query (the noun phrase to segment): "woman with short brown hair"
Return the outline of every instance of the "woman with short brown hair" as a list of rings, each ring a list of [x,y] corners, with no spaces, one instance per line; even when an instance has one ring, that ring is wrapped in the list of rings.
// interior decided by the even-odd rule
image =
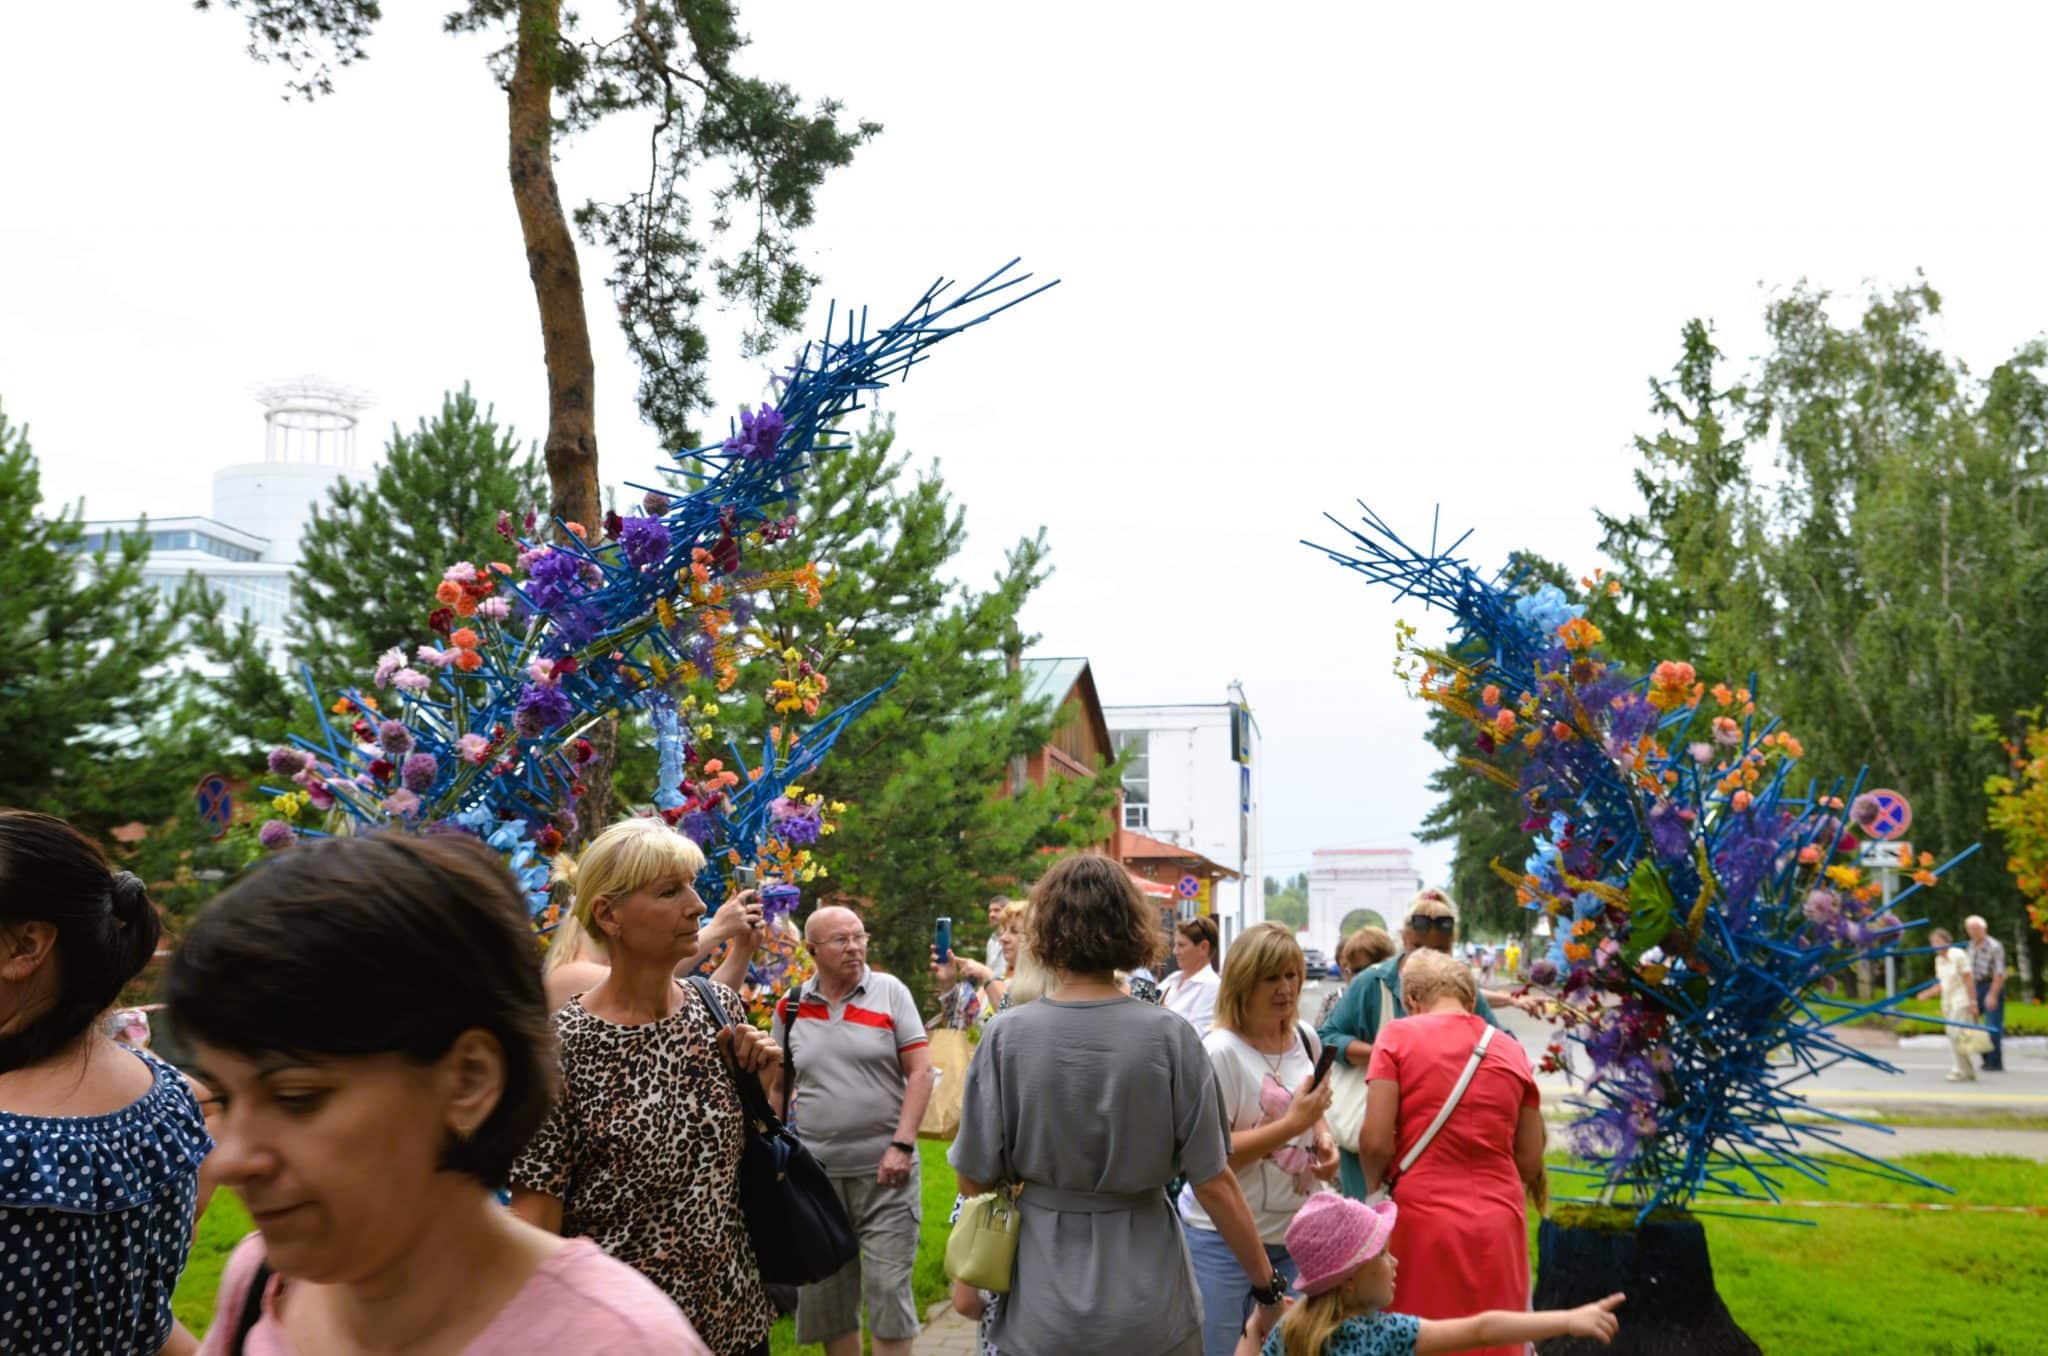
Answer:
[[[1157,926],[1127,872],[1112,859],[1084,854],[1057,863],[1034,889],[1024,945],[1053,972],[1056,988],[1041,1000],[1003,1014],[986,1028],[967,1074],[959,1133],[948,1156],[967,1196],[1002,1186],[1020,1186],[1020,1227],[1012,1285],[987,1334],[999,1351],[1189,1356],[1202,1351],[1201,1314],[1179,1218],[1164,1188],[1181,1173],[1256,1288],[1263,1331],[1275,1317],[1284,1282],[1267,1256],[1228,1158],[1213,1075],[1200,1041],[1185,1021],[1119,993],[1113,972],[1140,964],[1157,949]]]
[[[1202,1037],[1207,1035],[1213,1023],[1221,981],[1215,967],[1219,949],[1219,933],[1214,920],[1206,916],[1180,920],[1174,928],[1173,949],[1177,970],[1161,988],[1161,1004],[1188,1021]]]

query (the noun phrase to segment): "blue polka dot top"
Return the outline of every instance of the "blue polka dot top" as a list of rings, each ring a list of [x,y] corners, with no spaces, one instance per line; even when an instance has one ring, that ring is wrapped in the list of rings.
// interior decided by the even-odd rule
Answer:
[[[191,1246],[198,1166],[212,1147],[197,1100],[181,1073],[150,1056],[129,1050],[151,1066],[155,1078],[147,1094],[113,1114],[90,1117],[33,1117],[0,1112],[0,1352],[33,1352],[43,1356],[142,1356],[156,1352],[171,1335],[171,1297]]]

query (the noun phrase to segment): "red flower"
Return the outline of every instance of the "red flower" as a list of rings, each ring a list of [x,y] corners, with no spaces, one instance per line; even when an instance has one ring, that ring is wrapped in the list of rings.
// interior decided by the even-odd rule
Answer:
[[[553,661],[552,674],[557,678],[576,672],[579,666],[573,656],[566,655]]]
[[[373,761],[369,766],[369,773],[375,779],[381,781],[387,780],[393,776],[395,769],[393,764],[388,760],[380,758]]]
[[[428,624],[431,630],[445,636],[452,630],[455,614],[454,610],[449,607],[441,607],[433,610],[428,617]]]
[[[541,854],[551,856],[561,851],[564,841],[561,831],[553,825],[549,825],[541,830],[536,836],[536,846]]]
[[[584,738],[577,738],[572,745],[573,760],[579,765],[586,764],[593,760],[595,756],[595,749],[591,742]]]
[[[603,525],[606,538],[616,540],[623,526],[621,516],[614,510],[607,510],[603,519]]]

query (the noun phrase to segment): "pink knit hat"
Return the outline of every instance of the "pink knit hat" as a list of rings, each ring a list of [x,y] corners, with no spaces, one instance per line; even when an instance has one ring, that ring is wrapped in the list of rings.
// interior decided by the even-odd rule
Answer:
[[[1397,1207],[1391,1200],[1370,1206],[1334,1193],[1322,1192],[1312,1195],[1298,1211],[1286,1230],[1285,1245],[1299,1272],[1295,1287],[1303,1296],[1315,1296],[1339,1287],[1361,1266],[1385,1250],[1395,1226]]]

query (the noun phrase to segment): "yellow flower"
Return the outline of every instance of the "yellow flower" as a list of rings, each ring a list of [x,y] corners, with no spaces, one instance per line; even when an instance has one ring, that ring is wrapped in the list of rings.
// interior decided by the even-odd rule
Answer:
[[[1825,873],[1829,880],[1839,887],[1847,888],[1856,886],[1860,880],[1860,870],[1853,866],[1838,864],[1827,867]]]

